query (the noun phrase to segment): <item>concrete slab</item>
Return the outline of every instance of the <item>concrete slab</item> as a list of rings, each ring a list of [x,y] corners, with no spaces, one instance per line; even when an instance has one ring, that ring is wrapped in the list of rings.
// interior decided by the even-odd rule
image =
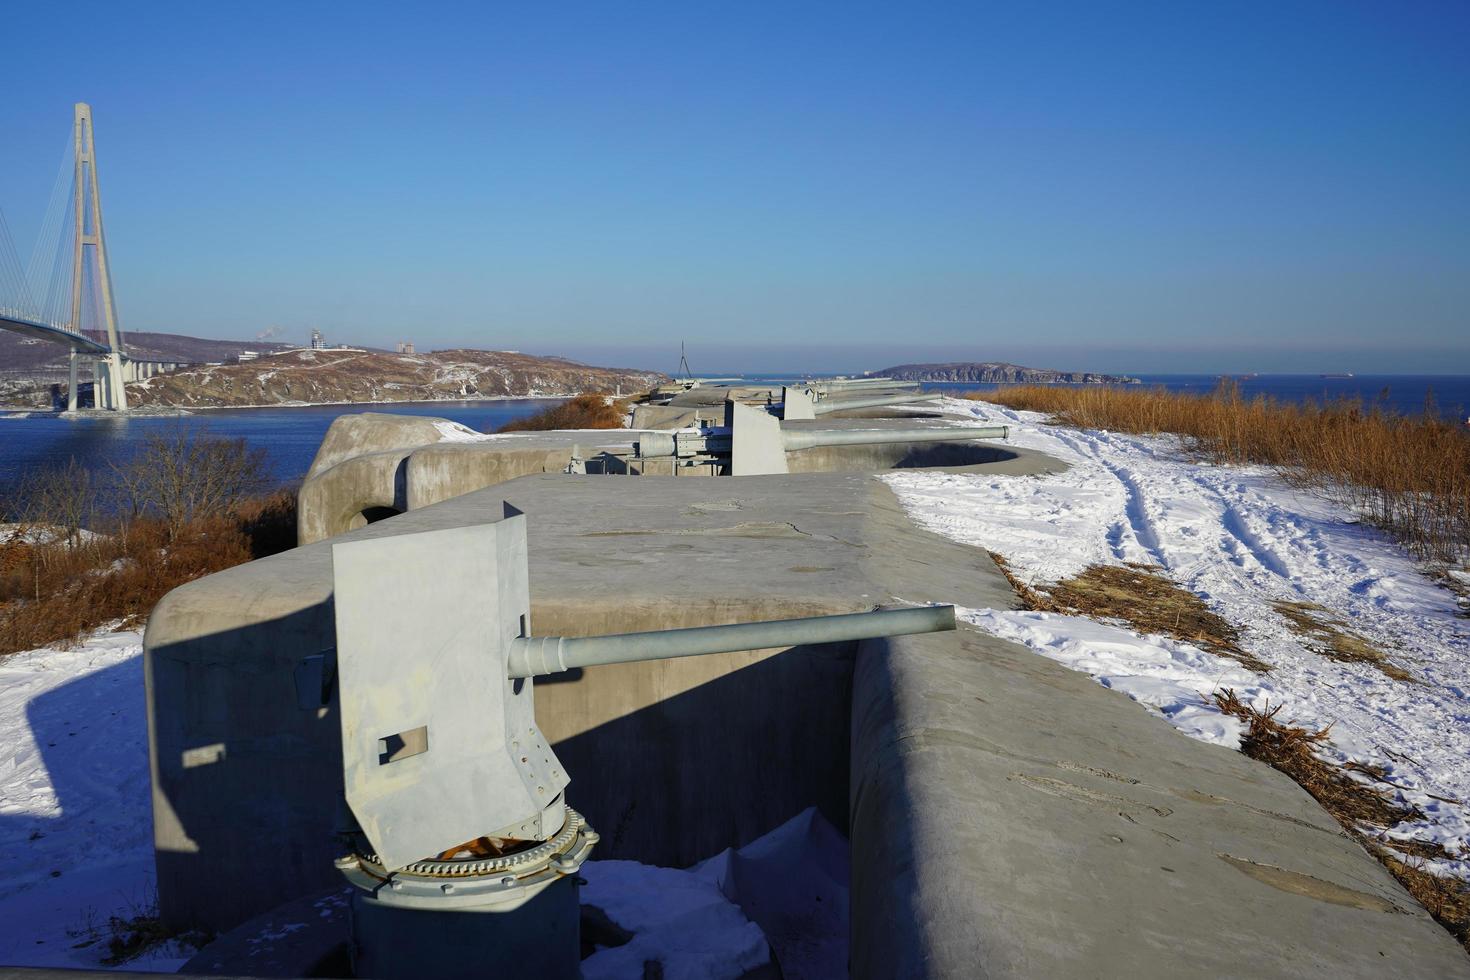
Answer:
[[[1189,740],[1127,699],[1022,648],[970,631],[849,647],[803,648],[604,667],[537,687],[538,719],[572,776],[568,799],[603,832],[603,855],[680,863],[750,839],[810,804],[850,830],[853,852],[853,974],[865,977],[1470,976],[1470,960],[1406,893],[1287,778],[1236,753]],[[529,515],[533,630],[539,633],[590,634],[848,611],[899,600],[1009,607],[1015,598],[985,553],[913,528],[887,487],[866,473],[711,479],[528,476],[367,526],[337,540],[477,522],[509,500]],[[332,644],[328,545],[321,543],[212,576],[171,592],[153,616],[146,639],[160,899],[166,917],[227,926],[332,882],[332,812],[339,783],[335,717],[297,709],[290,675],[298,657]],[[1020,455],[1002,465],[1047,465]]]
[[[222,929],[305,891],[330,885],[340,764],[336,719],[328,709],[305,713],[297,707],[292,674],[302,658],[333,645],[330,542],[321,542],[198,580],[170,593],[153,612],[145,638],[160,904],[171,920]],[[861,475],[790,477],[774,482],[553,475],[528,477],[384,520],[334,538],[333,542],[474,523],[499,515],[503,498],[528,513],[533,628],[541,634],[585,635],[869,609],[890,597],[873,591],[863,570],[865,502],[882,487]],[[537,683],[538,718],[575,781],[570,800],[602,829],[600,853],[682,865],[752,839],[809,805],[820,804],[837,825],[845,825],[850,645],[845,649],[766,651],[594,668],[556,683]]]
[[[852,809],[853,921],[891,925],[852,931],[854,976],[1175,978],[1179,977],[1467,977],[1470,960],[1444,930],[1302,790],[1283,775],[1232,751],[1188,739],[1120,695],[1023,648],[966,629],[958,647],[917,636],[867,644],[859,654],[854,682]]]

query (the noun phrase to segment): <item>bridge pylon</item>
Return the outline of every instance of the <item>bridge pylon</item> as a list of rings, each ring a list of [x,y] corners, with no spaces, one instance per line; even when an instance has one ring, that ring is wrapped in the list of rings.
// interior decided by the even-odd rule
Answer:
[[[98,179],[91,107],[84,102],[74,106],[74,234],[71,327],[78,333],[82,332],[84,274],[89,259],[100,301],[98,310],[106,330],[108,353],[98,356],[94,364],[94,406],[121,411],[127,410],[124,365],[126,358],[120,341],[106,246]],[[78,351],[74,347],[70,358],[68,408],[76,409]]]

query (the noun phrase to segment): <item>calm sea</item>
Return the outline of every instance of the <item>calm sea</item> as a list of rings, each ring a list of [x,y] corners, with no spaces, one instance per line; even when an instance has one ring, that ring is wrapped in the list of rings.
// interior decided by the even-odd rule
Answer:
[[[1346,398],[1381,404],[1402,414],[1415,415],[1424,413],[1427,396],[1433,395],[1435,412],[1447,419],[1464,421],[1470,413],[1470,375],[1360,375],[1349,378],[1324,378],[1319,375],[1256,375],[1252,376],[1232,376],[1246,397],[1264,395],[1290,402],[1316,401],[1320,403]],[[1198,394],[1210,392],[1219,385],[1222,376],[1191,374],[1136,374],[1145,385]],[[1007,385],[970,383],[924,383],[922,389],[947,393],[1003,388]],[[751,381],[784,381],[823,375],[755,374],[744,376]]]
[[[65,464],[71,456],[90,468],[104,469],[109,462],[126,459],[146,436],[179,425],[207,429],[214,437],[244,437],[251,445],[266,448],[274,479],[284,483],[303,478],[332,420],[345,413],[377,411],[452,419],[479,431],[491,431],[509,421],[557,404],[561,399],[514,400],[416,403],[372,406],[352,405],[213,410],[180,417],[108,416],[64,419],[48,413],[35,413],[26,418],[8,418],[0,411],[0,495],[11,492],[22,474],[33,468]]]

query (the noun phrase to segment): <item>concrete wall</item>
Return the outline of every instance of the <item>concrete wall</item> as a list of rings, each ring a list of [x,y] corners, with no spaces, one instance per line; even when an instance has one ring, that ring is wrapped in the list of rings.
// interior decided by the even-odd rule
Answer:
[[[624,452],[636,434],[622,430],[511,434],[470,441],[448,437],[455,425],[442,419],[372,413],[339,416],[330,427],[298,495],[298,541],[306,545],[361,527],[375,519],[419,508],[525,475],[564,472],[578,451],[594,454],[605,447]]]
[[[723,419],[723,402],[718,405],[699,407],[691,407],[671,405],[640,404],[633,406],[632,429],[673,429],[697,426],[701,419],[718,424]]]
[[[1470,960],[1403,890],[1288,778],[1237,753],[1190,740],[1124,697],[1018,646],[964,627],[961,632],[840,647],[766,651],[595,670],[537,687],[538,717],[573,778],[567,797],[605,836],[599,854],[682,863],[746,841],[813,803],[849,827],[852,850],[852,972],[858,977],[1468,977]],[[362,537],[444,527],[496,517],[503,498],[527,511],[534,632],[584,634],[843,611],[901,600],[1005,609],[1015,597],[986,554],[913,528],[888,489],[869,475],[830,473],[721,480],[532,476],[439,503],[349,533]],[[168,922],[224,928],[297,894],[333,883],[331,830],[338,787],[337,724],[329,710],[299,711],[290,674],[298,659],[332,644],[329,545],[318,544],[205,578],[171,592],[151,618],[145,642],[161,912]],[[1021,455],[992,465],[1007,473],[1047,465],[1044,457]]]
[[[332,424],[298,496],[298,540],[305,545],[359,528],[379,518],[419,508],[528,475],[564,472],[575,455],[588,461],[588,472],[627,475],[640,468],[627,455],[640,430],[556,431],[501,436],[481,441],[446,440],[447,420],[365,413],[340,417]],[[984,443],[953,443],[819,448],[787,454],[791,473],[857,472],[930,466],[965,467],[1027,458],[1026,451]],[[910,419],[830,419],[817,423],[796,423],[821,428],[889,428],[914,424]],[[647,464],[652,475],[717,476],[713,467],[673,468],[672,461],[654,460]],[[647,422],[672,423],[698,410],[647,405]]]
[[[852,963],[854,977],[1116,978],[1235,977],[1470,977],[1470,961],[1442,928],[1301,789],[1287,777],[1236,752],[1188,739],[1126,699],[1021,647],[966,630],[957,646],[929,636],[864,643],[854,679],[852,775]]]
[[[304,892],[333,884],[334,827],[339,826],[340,754],[338,722],[331,709],[299,709],[292,674],[304,656],[334,646],[330,542],[321,542],[207,577],[169,593],[150,619],[145,641],[160,911],[170,924],[222,930]],[[808,806],[819,805],[838,826],[845,822],[851,646],[759,651],[592,669],[536,684],[537,719],[574,779],[568,798],[604,835],[598,854],[679,866],[752,839]],[[726,496],[702,510],[707,494],[675,495],[658,507],[658,487],[715,486],[714,481],[656,479],[625,481],[556,475],[514,482],[505,492],[532,518],[532,619],[539,634],[588,635],[867,609],[872,600],[834,592],[807,571],[776,575],[772,589],[721,589],[761,558],[773,559],[804,541],[776,520],[728,524]],[[494,490],[460,497],[351,532],[339,540],[470,523],[498,514],[502,495]],[[682,561],[696,543],[743,559],[694,578]],[[626,528],[606,508],[611,497],[640,497],[651,525]],[[641,568],[639,584],[623,579]]]

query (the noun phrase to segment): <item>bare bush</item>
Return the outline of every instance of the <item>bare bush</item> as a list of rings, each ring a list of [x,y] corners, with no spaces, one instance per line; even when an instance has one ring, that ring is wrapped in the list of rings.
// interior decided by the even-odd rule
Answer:
[[[529,431],[563,429],[613,429],[622,427],[624,416],[628,410],[628,402],[616,400],[611,396],[599,393],[593,393],[576,396],[563,403],[526,417],[516,419],[500,427],[497,432]]]
[[[66,529],[67,538],[26,533],[0,541],[0,654],[70,641],[109,623],[139,624],[166,592],[195,578],[295,546],[295,495],[284,488],[260,497],[257,492],[271,484],[264,450],[248,448],[244,440],[214,438],[205,430],[178,425],[148,438],[132,457],[103,474],[91,473],[74,462],[27,476],[7,510],[9,520],[18,518],[38,529]],[[98,523],[108,534],[82,536],[80,529]]]
[[[78,547],[82,540],[82,532],[94,523],[98,515],[97,502],[101,483],[92,472],[83,466],[73,457],[64,466],[42,468],[28,473],[21,481],[15,493],[15,503],[8,509],[7,518],[43,531],[54,531],[62,533],[69,548]]]
[[[164,522],[172,539],[191,521],[233,514],[241,501],[268,488],[270,480],[268,457],[263,448],[250,448],[243,438],[215,438],[205,429],[179,424],[148,437],[133,456],[113,469],[120,514],[126,518],[154,517]]]
[[[293,496],[283,490],[269,496],[240,501],[231,515],[197,518],[175,529],[161,520],[144,516],[81,548],[69,548],[61,543],[38,545],[0,541],[0,654],[72,641],[110,622],[133,626],[143,621],[159,599],[173,588],[207,574],[294,547],[295,501]]]

